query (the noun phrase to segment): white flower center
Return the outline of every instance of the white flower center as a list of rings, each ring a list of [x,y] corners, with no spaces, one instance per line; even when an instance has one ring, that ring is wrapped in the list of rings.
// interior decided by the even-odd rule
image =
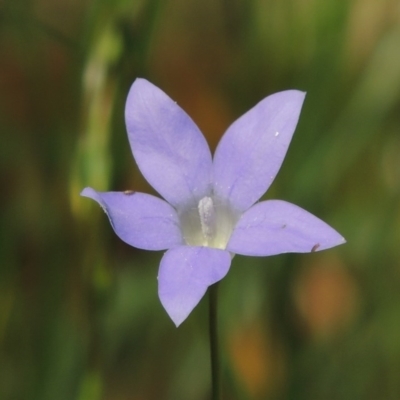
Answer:
[[[186,244],[194,246],[202,246],[225,249],[235,225],[239,217],[238,213],[234,212],[230,206],[212,197],[206,196],[200,200],[196,208],[192,208],[185,210],[180,214],[180,218],[183,235]]]

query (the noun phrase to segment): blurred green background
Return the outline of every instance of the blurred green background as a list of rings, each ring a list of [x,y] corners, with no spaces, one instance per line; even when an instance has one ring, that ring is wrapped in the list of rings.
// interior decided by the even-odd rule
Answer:
[[[129,87],[137,75],[149,79],[176,100],[195,119],[213,149],[228,125],[262,98],[276,91],[295,88],[308,92],[301,118],[283,167],[266,197],[292,201],[330,223],[349,241],[346,245],[320,253],[256,258],[235,257],[230,272],[220,286],[220,326],[224,399],[325,400],[400,399],[400,5],[398,0],[0,0],[0,160],[1,164],[0,317],[0,400],[206,400],[210,395],[206,297],[179,329],[175,328],[158,301],[156,275],[162,252],[150,253],[131,248],[116,237],[100,207],[78,194],[87,185],[100,190],[135,190],[153,193],[137,169],[130,153],[124,123],[124,104]]]

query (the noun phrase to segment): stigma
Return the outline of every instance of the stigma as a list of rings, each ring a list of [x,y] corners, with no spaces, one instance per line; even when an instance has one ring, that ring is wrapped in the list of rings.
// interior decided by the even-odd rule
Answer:
[[[211,197],[204,197],[199,201],[198,206],[198,211],[200,219],[201,228],[204,238],[208,240],[212,238],[215,232],[215,213],[213,201]]]

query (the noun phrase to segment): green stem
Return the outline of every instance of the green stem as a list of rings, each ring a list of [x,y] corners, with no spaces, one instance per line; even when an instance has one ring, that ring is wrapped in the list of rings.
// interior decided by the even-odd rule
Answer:
[[[218,283],[217,283],[209,287],[209,334],[210,346],[211,368],[212,390],[212,400],[219,400],[220,398],[219,366],[218,335],[217,319],[218,315],[217,311],[218,289]]]

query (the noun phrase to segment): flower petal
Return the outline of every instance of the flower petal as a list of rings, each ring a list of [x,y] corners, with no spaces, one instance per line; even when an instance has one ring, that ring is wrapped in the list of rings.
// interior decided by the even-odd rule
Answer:
[[[177,208],[183,207],[189,203],[197,204],[199,200],[210,192],[211,185],[212,163],[210,150],[204,137],[196,125],[184,111],[160,89],[144,79],[136,79],[131,88],[128,96],[125,111],[126,122],[129,140],[134,157],[140,170],[149,183],[171,204]]]
[[[281,200],[270,200],[258,203],[245,212],[235,227],[227,246],[227,250],[238,254],[254,256],[267,256],[290,252],[303,253],[324,250],[345,243],[345,239],[337,232],[323,221],[296,205]]]
[[[161,261],[158,277],[159,295],[162,304],[172,320],[178,326],[183,322],[205,294],[208,287],[222,279],[227,273],[230,267],[231,259],[229,252],[213,248],[203,247],[178,246],[166,252]]]
[[[304,99],[305,93],[295,90],[291,90],[277,93],[266,98],[233,123],[228,129],[222,138],[216,150],[214,158],[214,192],[218,197],[229,200],[232,205],[239,211],[245,211],[263,195],[273,181],[281,166],[297,124]]]
[[[176,212],[167,202],[154,196],[147,194],[135,192],[98,192],[93,189],[88,187],[81,192],[81,195],[92,199],[99,203],[109,217],[112,226],[116,234],[125,242],[132,246],[146,250],[164,250],[182,244],[183,240],[178,217]]]

